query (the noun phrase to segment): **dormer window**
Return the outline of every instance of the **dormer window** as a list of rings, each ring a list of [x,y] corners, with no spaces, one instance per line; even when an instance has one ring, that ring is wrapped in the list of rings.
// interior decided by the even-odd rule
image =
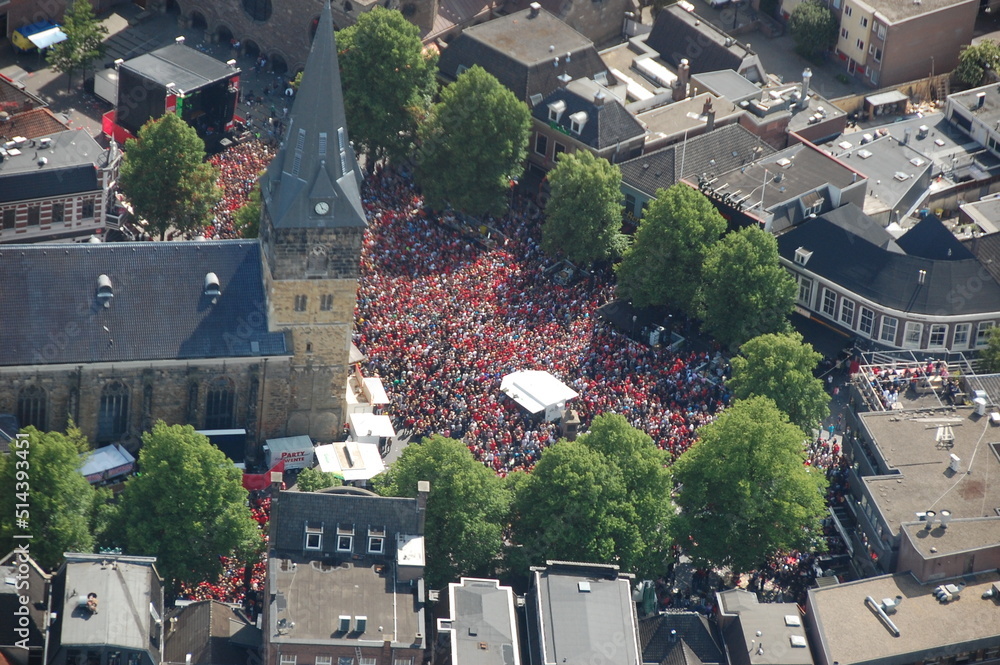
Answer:
[[[353,552],[353,545],[354,527],[350,524],[342,524],[338,526],[337,533],[337,552],[348,553]]]
[[[548,116],[549,121],[554,122],[559,122],[566,108],[565,101],[560,100],[549,104],[548,107],[549,111]]]
[[[384,554],[385,528],[369,528],[368,535],[368,554]]]
[[[795,250],[794,259],[795,263],[802,266],[805,266],[813,254],[813,252],[806,249],[802,247],[800,247]]]
[[[322,550],[322,542],[323,528],[322,524],[311,524],[307,523],[305,530],[305,539],[304,550]]]
[[[570,128],[573,133],[580,134],[587,121],[588,117],[585,111],[580,111],[570,115]]]

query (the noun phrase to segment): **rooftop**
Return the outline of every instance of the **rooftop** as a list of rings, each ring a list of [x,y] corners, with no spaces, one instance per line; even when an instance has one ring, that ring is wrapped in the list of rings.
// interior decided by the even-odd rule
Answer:
[[[726,658],[720,645],[715,636],[712,625],[706,616],[695,612],[662,612],[639,620],[639,632],[644,662],[650,662],[662,665],[705,665],[726,663]]]
[[[630,586],[632,576],[619,574],[616,566],[570,563],[549,561],[546,568],[533,568],[536,610],[541,616],[541,644],[542,662],[581,665],[590,662],[594,654],[602,653],[607,657],[603,660],[610,665],[639,665],[641,661],[638,645],[635,609]],[[622,646],[612,650],[605,649],[608,643]]]
[[[727,615],[736,615],[739,619],[728,622],[723,621],[726,642],[732,647],[747,650],[751,665],[812,665],[813,660],[806,638],[804,623],[796,603],[759,603],[756,594],[740,589],[733,589],[715,594],[720,604],[720,611]]]
[[[233,607],[214,600],[202,600],[172,611],[169,618],[173,624],[164,641],[164,663],[185,663],[186,655],[191,654],[191,665],[246,665],[249,649],[259,647],[261,642],[261,631],[250,623],[242,613]]]
[[[694,74],[691,78],[692,85],[697,85],[699,89],[710,92],[735,104],[747,99],[753,98],[761,94],[760,86],[750,81],[737,72],[731,69],[724,69],[715,71]]]
[[[239,74],[239,69],[230,67],[225,63],[207,54],[186,45],[175,43],[126,61],[120,67],[131,70],[165,87],[169,83],[174,83],[177,91],[189,93],[213,82]]]
[[[679,66],[681,59],[689,59],[692,75],[727,69],[739,71],[745,57],[752,55],[752,51],[700,16],[683,8],[680,4],[673,4],[658,13],[648,37],[646,43],[657,51],[663,59],[673,67]],[[686,50],[679,50],[686,45]]]
[[[989,417],[977,417],[972,407],[959,407],[952,411],[938,410],[871,412],[859,414],[860,420],[870,433],[878,456],[885,460],[889,475],[864,477],[862,481],[894,533],[898,532],[902,525],[916,520],[919,511],[948,509],[955,519],[994,516],[1000,505],[1000,484],[988,482],[991,475],[1000,472],[1000,446],[992,443],[1000,440],[1000,430],[991,425]],[[955,439],[951,445],[938,441],[938,430],[949,426]],[[959,472],[949,469],[953,457],[958,457]]]
[[[964,4],[973,0],[921,0],[917,2],[910,0],[866,0],[861,4],[866,4],[879,14],[886,18],[891,24],[957,5]]]
[[[609,91],[590,79],[579,79],[570,82],[565,88],[557,88],[531,110],[534,119],[547,124],[554,123],[563,131],[589,146],[601,150],[641,136],[645,133],[644,127]],[[550,106],[562,101],[564,108],[558,121],[550,121],[549,116]],[[581,118],[582,112],[582,126],[572,120]],[[572,128],[575,123],[580,132],[573,132]]]
[[[0,190],[0,203],[29,199],[73,194],[100,190],[95,165],[102,166],[106,163],[108,152],[95,141],[86,130],[71,130],[58,133],[48,138],[48,147],[43,147],[38,139],[17,142],[9,141],[0,147],[5,150],[0,161],[0,176],[5,184]]]
[[[675,102],[641,113],[637,117],[647,128],[651,135],[650,140],[655,139],[657,135],[664,137],[674,136],[692,130],[700,130],[707,125],[707,115],[705,111],[706,102],[711,101],[716,114],[715,122],[718,126],[743,113],[742,109],[725,100],[710,93],[702,93],[681,101]]]
[[[895,208],[906,196],[914,186],[923,186],[919,184],[924,177],[928,175],[933,166],[929,158],[909,145],[891,136],[879,137],[869,141],[856,133],[847,138],[843,137],[824,145],[825,149],[838,158],[850,164],[852,168],[865,175],[868,179],[867,194],[863,207],[865,214],[874,215]],[[901,216],[909,211],[901,210]]]
[[[456,665],[518,665],[521,660],[513,592],[510,587],[501,586],[497,580],[469,578],[462,578],[461,583],[449,583],[449,597],[450,619],[439,619],[439,630],[449,631],[451,643],[451,664]]]
[[[0,316],[7,320],[20,320],[22,325],[0,328],[0,366],[276,355],[286,354],[284,334],[268,332],[260,250],[257,241],[210,241],[206,242],[66,244],[56,245],[7,245],[0,247],[0,282],[6,286],[0,294]],[[219,280],[221,295],[214,298],[205,294],[205,279],[213,271]],[[99,276],[109,277],[111,298],[98,298]],[[57,345],[47,341],[63,334],[66,343]],[[149,326],[151,321],[170,321],[170,325]]]
[[[0,110],[12,115],[33,109],[47,106],[45,102],[36,96],[26,91],[22,84],[15,83],[6,77],[0,74]],[[0,136],[6,135],[0,124]]]
[[[908,131],[910,135],[909,145],[932,160],[939,169],[954,177],[950,172],[955,168],[961,169],[974,164],[984,172],[1000,166],[1000,160],[948,121],[943,113],[935,113],[921,117],[917,116],[871,129],[870,134],[887,133],[899,141],[905,140]],[[832,143],[845,139],[852,141],[857,140],[851,135],[845,135],[840,138],[834,139]],[[920,129],[926,127],[926,134]]]
[[[47,137],[61,132],[65,132],[68,128],[67,124],[56,116],[47,108],[35,108],[15,114],[5,123],[0,124],[0,140],[7,141],[16,136],[24,137],[28,139]]]
[[[982,594],[1000,580],[998,573],[969,576],[957,581],[968,584],[957,601],[942,605],[932,594],[938,583],[920,585],[913,576],[907,573],[873,578],[809,590],[808,610],[822,637],[822,643],[813,646],[825,652],[824,662],[838,662],[843,665],[878,662],[916,662],[939,655],[952,655],[962,649],[951,646],[975,643],[978,649],[987,638],[995,640],[1000,619],[1000,606],[993,600],[980,599]],[[875,613],[866,606],[865,599],[870,597],[877,602],[902,596],[902,603],[890,619],[900,632],[896,638]]]
[[[294,561],[287,558],[271,557],[269,561],[269,588],[273,598],[270,629],[273,643],[350,644],[356,646],[381,646],[385,640],[397,646],[423,646],[422,609],[414,586],[394,581],[394,566],[390,564],[358,564],[348,561],[335,565],[320,561]],[[349,617],[349,628],[347,632],[340,631],[341,617]],[[360,633],[359,617],[367,618]]]
[[[68,554],[64,572],[64,598],[55,598],[53,610],[59,612],[59,642],[62,646],[77,645],[105,645],[142,650],[153,649],[151,641],[160,629],[156,622],[162,618],[163,604],[161,585],[154,566],[155,558],[116,556],[112,559],[93,554]],[[89,594],[96,594],[96,614],[86,608]]]
[[[932,560],[969,550],[1000,546],[1000,520],[995,516],[986,517],[957,519],[952,519],[946,528],[942,528],[938,522],[928,530],[926,522],[918,521],[904,523],[902,530],[908,540],[912,543],[913,547],[923,558]]]

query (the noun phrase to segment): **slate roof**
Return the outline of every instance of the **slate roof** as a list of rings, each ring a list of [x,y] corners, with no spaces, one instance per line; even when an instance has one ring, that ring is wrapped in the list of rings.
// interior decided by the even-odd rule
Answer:
[[[542,9],[537,16],[530,17],[531,10],[516,12],[466,29],[441,54],[438,65],[440,74],[447,80],[453,80],[465,69],[477,64],[490,73],[525,103],[535,94],[546,95],[561,85],[558,76],[565,74],[572,79],[589,78],[608,69],[591,41],[552,14]],[[557,57],[559,66],[552,64]],[[571,57],[567,63],[566,56],[568,52]]]
[[[661,58],[675,68],[679,66],[681,59],[689,59],[691,75],[728,69],[738,71],[748,51],[738,42],[725,46],[728,36],[710,23],[693,12],[688,12],[679,5],[673,4],[658,13],[647,39],[646,43],[660,54]],[[680,49],[694,44],[696,48]]]
[[[0,203],[63,196],[100,191],[96,170],[93,165],[81,165],[66,168],[14,174],[1,178]]]
[[[593,94],[585,95],[571,87],[556,89],[531,111],[534,118],[546,124],[556,124],[568,135],[595,149],[600,150],[641,136],[646,132],[641,123],[619,102],[608,92],[604,92],[604,104],[596,105]],[[549,123],[549,105],[563,100],[566,107],[558,122]],[[580,112],[586,113],[587,120],[579,134],[573,133],[571,129],[571,116]],[[599,91],[599,86],[595,83],[582,80],[572,82],[569,86],[578,83],[578,87]]]
[[[213,82],[230,77],[238,73],[240,69],[232,69],[225,63],[209,55],[183,44],[175,43],[123,62],[121,67],[135,72],[146,78],[164,86],[169,83],[174,83],[177,90],[189,93]]]
[[[821,216],[798,225],[778,236],[779,254],[789,262],[794,261],[795,250],[800,247],[813,252],[804,269],[827,279],[856,294],[889,308],[925,315],[966,315],[1000,311],[1000,286],[995,279],[983,279],[983,265],[978,259],[939,260],[906,254],[902,247],[880,225],[866,215],[855,204],[848,204]],[[981,283],[975,298],[955,298],[954,284]],[[921,270],[926,271],[925,282],[922,286],[917,280]],[[922,246],[921,242],[913,241],[912,246]]]
[[[302,80],[292,106],[285,141],[261,180],[261,189],[267,212],[274,228],[328,228],[365,227],[367,223],[360,197],[361,174],[348,136],[333,23],[329,3],[324,3],[314,41],[303,72]],[[320,201],[329,203],[329,212],[321,215],[315,211],[315,204]]]
[[[971,259],[975,258],[974,254],[964,245],[935,217],[929,215],[921,220],[904,234],[896,240],[896,244],[909,255],[942,261],[950,261]]]
[[[242,614],[226,604],[213,600],[206,600],[196,602],[172,612],[170,618],[172,622],[176,619],[164,642],[164,663],[184,663],[187,654],[192,654],[192,665],[245,665],[248,661],[248,647],[260,644],[261,631],[250,623]]]
[[[720,173],[735,169],[756,159],[773,154],[775,150],[750,131],[737,124],[733,124],[718,128],[711,132],[689,139],[686,145],[679,143],[619,164],[624,183],[652,197],[659,188],[668,188],[684,177],[689,177],[712,171]],[[684,173],[680,174],[682,160]]]
[[[639,621],[639,633],[643,662],[664,665],[704,665],[725,663],[725,657],[713,634],[712,628],[705,616],[691,612],[672,612],[644,618]],[[676,631],[676,642],[672,638],[671,631]]]
[[[384,527],[386,531],[386,543],[392,542],[394,534],[420,535],[416,499],[380,497],[374,494],[344,490],[340,491],[317,493],[293,491],[280,492],[272,507],[272,526],[270,546],[277,556],[303,553],[306,524],[323,524],[322,550],[311,551],[310,555],[316,558],[336,556],[336,539],[334,535],[339,524],[353,524],[355,539],[366,539],[368,527]]]
[[[1000,283],[1000,233],[994,233],[983,236],[962,241],[962,244],[973,253],[989,273],[994,280]]]
[[[283,333],[269,333],[259,244],[255,241],[220,241],[208,242],[12,245],[0,246],[0,318],[20,323],[0,327],[0,366],[189,359],[287,354]],[[210,271],[217,274],[222,292],[215,304],[203,294],[205,277]],[[114,294],[108,307],[103,307],[97,297],[99,275],[109,276]]]

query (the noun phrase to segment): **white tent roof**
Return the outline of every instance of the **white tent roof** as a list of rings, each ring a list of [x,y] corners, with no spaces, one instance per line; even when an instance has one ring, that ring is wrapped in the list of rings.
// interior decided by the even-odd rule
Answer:
[[[55,44],[63,41],[67,39],[67,35],[62,31],[60,27],[55,27],[27,36],[27,37],[37,48],[42,49],[47,48]]]
[[[551,406],[568,401],[579,394],[547,371],[527,370],[512,373],[504,376],[501,382],[501,391],[531,413],[537,413]]]
[[[376,415],[369,413],[363,413],[357,412],[350,414],[349,418],[352,435],[356,437],[395,437],[396,434],[389,416],[385,415]]]
[[[80,473],[85,476],[97,475],[135,462],[135,458],[124,448],[116,444],[102,447],[82,455]]]
[[[317,446],[315,450],[318,465],[321,471],[341,475],[345,481],[368,480],[385,470],[385,466],[379,451],[377,444],[348,441]]]

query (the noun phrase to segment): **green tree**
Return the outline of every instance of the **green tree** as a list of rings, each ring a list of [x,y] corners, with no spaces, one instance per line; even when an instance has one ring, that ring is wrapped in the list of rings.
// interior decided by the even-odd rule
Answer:
[[[248,197],[248,201],[242,206],[234,212],[232,220],[233,226],[239,233],[241,238],[257,238],[259,234],[259,227],[262,207],[259,183],[251,191]]]
[[[46,56],[47,63],[59,72],[67,74],[67,86],[71,88],[72,74],[79,69],[85,74],[89,64],[103,55],[104,49],[103,41],[109,32],[96,18],[89,0],[75,0],[66,10],[61,28],[68,38],[50,47]]]
[[[332,487],[343,485],[342,479],[333,473],[325,472],[321,471],[317,466],[312,468],[304,469],[299,475],[297,479],[297,487],[299,491],[308,492],[314,492]]]
[[[987,332],[987,345],[979,351],[979,369],[980,373],[1000,373],[1000,328],[993,327]]]
[[[955,75],[961,82],[970,87],[975,87],[982,83],[987,70],[997,70],[1000,65],[1000,44],[993,40],[986,39],[977,44],[965,46],[960,54],[959,63],[955,71]]]
[[[95,542],[92,529],[95,510],[107,496],[107,492],[98,493],[78,470],[81,463],[77,440],[72,436],[56,432],[43,433],[31,427],[22,430],[29,438],[11,441],[11,452],[0,459],[0,544],[0,550],[7,552],[23,541],[14,538],[15,534],[29,533],[33,536],[30,546],[31,555],[44,569],[53,570],[63,561],[63,552],[92,552]],[[27,528],[16,521],[22,517],[27,520]]]
[[[416,497],[418,481],[429,480],[431,489],[427,505],[425,532],[427,555],[426,579],[430,588],[439,588],[463,575],[488,573],[501,551],[503,526],[510,504],[510,495],[501,479],[475,459],[464,444],[456,440],[436,435],[424,439],[420,445],[409,445],[383,478],[380,493],[391,496]]]
[[[734,349],[748,340],[762,334],[784,332],[789,329],[788,316],[794,308],[796,284],[794,279],[779,263],[777,243],[773,235],[757,227],[748,227],[728,235],[708,250],[703,269],[699,311],[704,330],[722,343]]]
[[[707,197],[686,184],[679,183],[665,190],[659,190],[640,221],[633,241],[617,268],[620,294],[640,307],[667,305],[692,314],[706,253],[725,231],[726,222]]]
[[[144,435],[138,461],[141,473],[126,482],[114,515],[114,531],[108,536],[129,554],[157,556],[157,569],[170,582],[194,583],[218,577],[222,571],[219,555],[249,557],[259,554],[262,545],[257,526],[246,507],[247,492],[242,485],[242,473],[223,453],[189,425],[168,426],[161,421]]]
[[[522,174],[531,120],[528,107],[480,66],[473,66],[462,73],[455,82],[442,90],[439,103],[433,106],[427,119],[418,129],[419,147],[416,156],[415,174],[429,204],[437,209],[450,205],[457,210],[474,215],[502,213],[506,206],[506,196],[512,181]]]
[[[573,153],[560,153],[557,166],[547,174],[552,194],[545,207],[545,220],[542,227],[542,248],[552,256],[561,251],[571,261],[586,266],[605,259],[619,257],[625,249],[627,239],[621,232],[622,215],[621,172],[617,166],[584,150]]]
[[[830,50],[836,43],[838,32],[838,24],[835,16],[822,0],[806,0],[794,9],[789,20],[789,30],[796,44],[796,51],[801,55],[808,57]]]
[[[699,439],[673,465],[674,478],[679,487],[676,499],[681,511],[672,523],[678,542],[690,542],[687,552],[700,565],[730,567],[735,573],[757,569],[776,553],[818,547],[822,533],[821,521],[825,512],[825,475],[804,465],[803,433],[765,396],[735,402],[712,423],[699,429]]]
[[[341,30],[338,35],[339,59],[344,90],[344,103],[352,139],[367,155],[371,164],[384,158],[398,160],[410,154],[419,121],[427,113],[435,87],[437,53],[433,50],[424,50],[418,27],[407,20],[399,11],[377,7],[360,15],[356,24]]]
[[[125,145],[125,155],[120,167],[119,182],[121,189],[134,207],[136,215],[147,220],[153,231],[158,232],[163,240],[167,229],[171,226],[183,232],[195,231],[210,222],[213,208],[221,197],[221,190],[217,187],[218,171],[210,164],[205,162],[205,146],[196,131],[175,114],[167,114],[158,119],[150,120],[140,130],[137,139],[129,139]]]
[[[822,356],[806,343],[798,332],[759,335],[740,346],[740,354],[731,360],[732,376],[727,385],[735,399],[746,399],[752,396],[770,397],[792,422],[808,434],[829,415],[829,397],[825,391],[822,380],[815,377],[814,372]]]
[[[672,486],[665,456],[646,434],[632,427],[620,415],[604,415],[594,419],[590,432],[574,442],[561,441],[545,450],[532,474],[511,474],[518,479],[511,484],[515,490],[513,528],[513,539],[522,549],[526,563],[539,564],[548,559],[557,559],[619,564],[624,570],[644,575],[660,573],[666,560],[669,543],[668,527],[672,508],[670,497]]]

